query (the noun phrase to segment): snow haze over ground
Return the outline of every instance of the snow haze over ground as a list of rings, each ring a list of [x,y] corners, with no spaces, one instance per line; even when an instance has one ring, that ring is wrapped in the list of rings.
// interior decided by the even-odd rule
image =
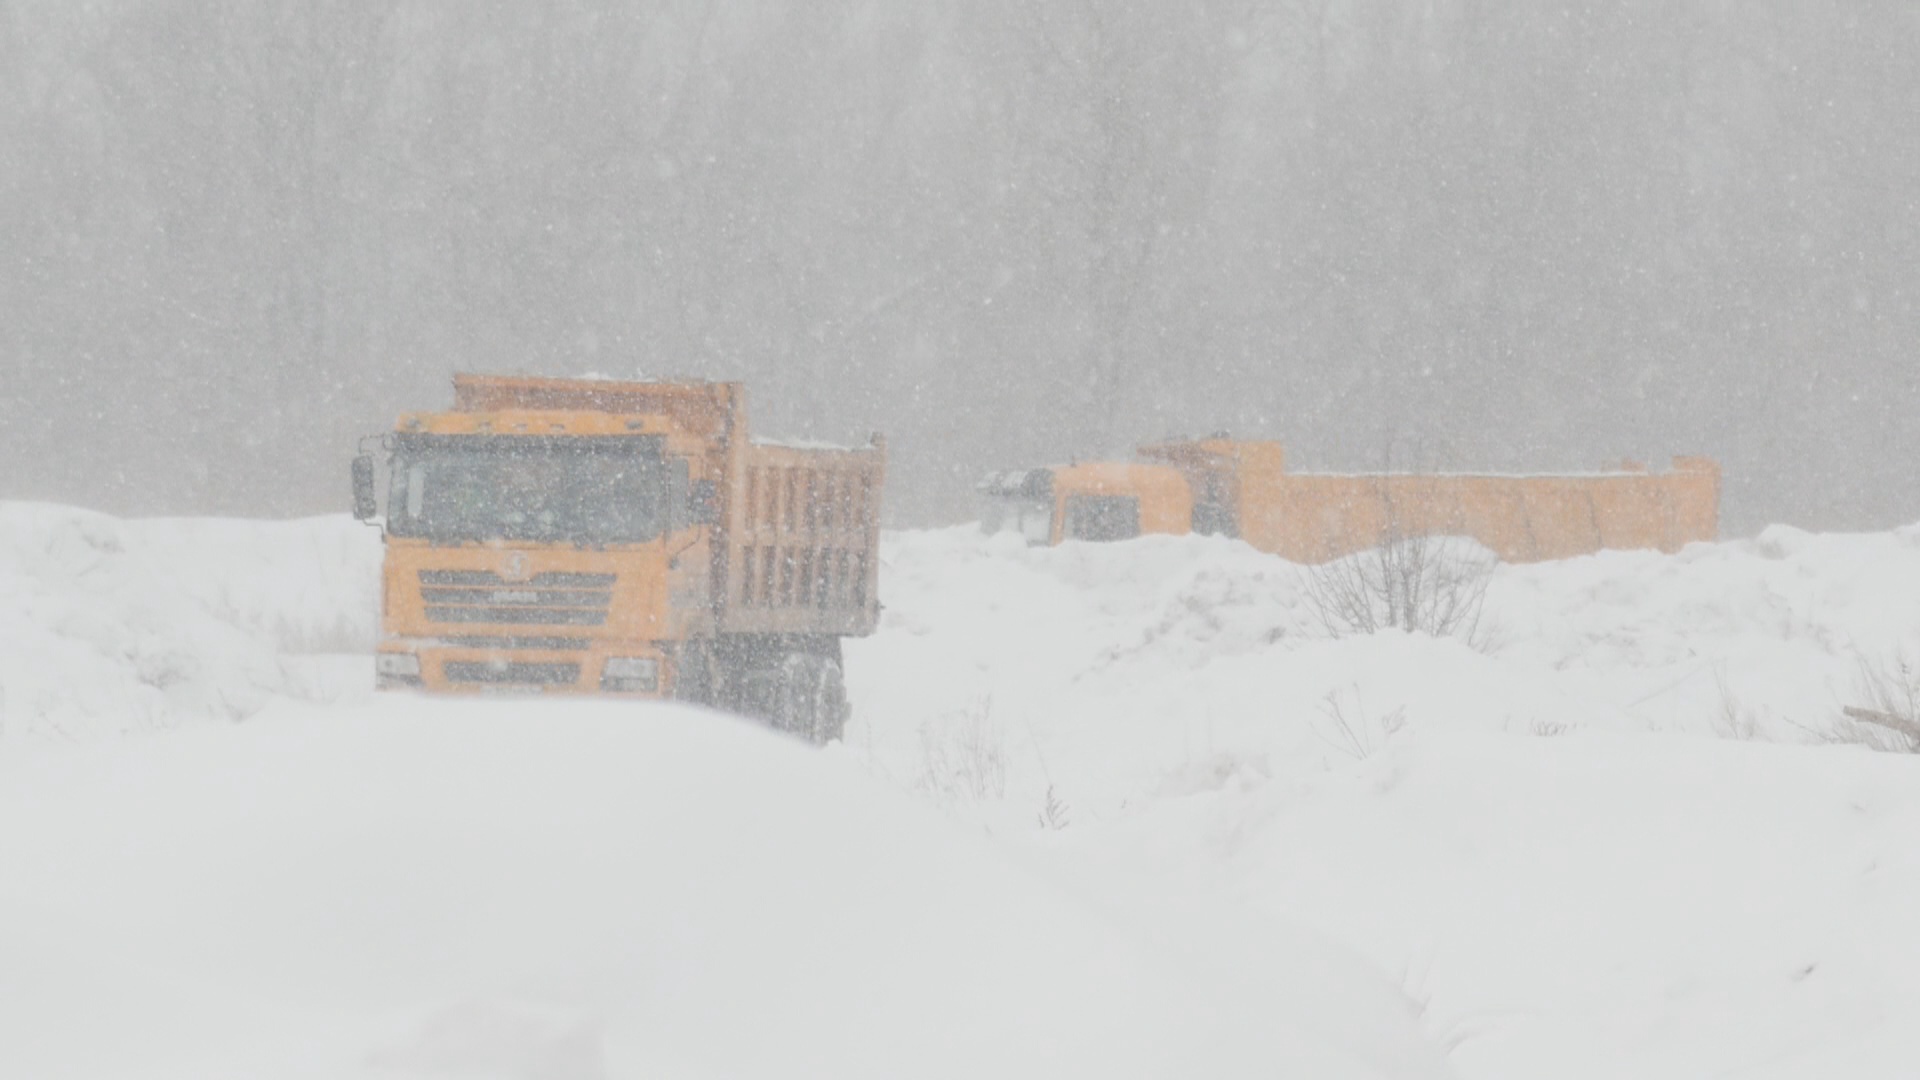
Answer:
[[[881,631],[846,650],[854,716],[844,743],[815,752],[740,721],[671,706],[373,696],[368,656],[377,629],[378,534],[348,521],[121,520],[53,505],[0,507],[0,1076],[438,1076],[554,1078],[795,1076],[1904,1077],[1919,1053],[1919,759],[1830,742],[1842,705],[1860,703],[1859,665],[1920,654],[1920,530],[1825,536],[1786,529],[1670,554],[1623,552],[1497,570],[1473,640],[1325,634],[1294,566],[1215,537],[1032,549],[962,528],[886,537]]]

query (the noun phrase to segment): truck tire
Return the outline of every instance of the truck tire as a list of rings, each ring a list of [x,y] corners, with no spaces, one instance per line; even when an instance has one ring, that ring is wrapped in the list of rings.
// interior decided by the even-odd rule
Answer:
[[[784,658],[779,668],[772,721],[776,727],[821,745],[842,738],[849,711],[845,693],[843,672],[836,660],[811,653],[791,653]]]
[[[702,642],[690,642],[677,654],[673,694],[674,700],[700,705],[711,705],[715,702],[714,663],[711,649]]]

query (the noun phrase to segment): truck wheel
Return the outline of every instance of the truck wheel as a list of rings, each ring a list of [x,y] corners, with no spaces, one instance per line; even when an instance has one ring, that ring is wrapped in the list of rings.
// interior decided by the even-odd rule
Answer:
[[[691,643],[678,654],[673,689],[673,696],[675,700],[701,705],[710,705],[715,701],[713,671],[713,660],[709,649],[696,643]]]
[[[780,667],[774,720],[775,726],[818,744],[842,738],[848,713],[843,674],[839,664],[831,659],[808,653],[793,653],[786,657]]]

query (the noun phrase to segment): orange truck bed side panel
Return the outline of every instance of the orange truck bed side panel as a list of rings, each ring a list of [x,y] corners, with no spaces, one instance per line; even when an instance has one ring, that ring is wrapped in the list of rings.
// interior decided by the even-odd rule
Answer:
[[[454,375],[454,412],[495,412],[519,410],[588,412],[667,417],[683,430],[698,437],[724,442],[736,427],[744,428],[744,395],[739,384],[719,382],[636,382],[474,374]]]
[[[1671,473],[1525,476],[1459,475],[1278,475],[1248,483],[1243,504],[1243,536],[1255,546],[1299,562],[1319,562],[1376,545],[1396,532],[1468,536],[1489,548],[1505,561],[1520,562],[1564,558],[1611,548],[1641,548],[1674,551],[1687,542],[1714,539],[1717,534],[1718,473],[1712,469],[1677,468]]]
[[[742,449],[729,510],[728,547],[722,626],[733,632],[793,634],[823,633],[865,635],[878,623],[879,503],[884,477],[884,443],[876,437],[870,447],[857,449],[751,444]]]
[[[1396,532],[1470,536],[1510,563],[1561,558],[1612,548],[1674,550],[1689,542],[1716,539],[1718,531],[1719,468],[1710,459],[1675,457],[1671,471],[1655,475],[1636,468],[1589,474],[1527,475],[1465,474],[1288,474],[1278,443],[1208,439],[1143,446],[1141,456],[1178,467],[1197,491],[1212,489],[1231,506],[1240,536],[1255,547],[1298,562],[1319,562],[1377,545]]]

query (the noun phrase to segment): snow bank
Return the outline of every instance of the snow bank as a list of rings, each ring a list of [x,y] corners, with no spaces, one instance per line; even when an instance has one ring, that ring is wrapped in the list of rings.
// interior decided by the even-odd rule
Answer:
[[[1363,952],[1421,1005],[1423,1021],[1464,1077],[1904,1077],[1920,1048],[1920,935],[1903,915],[1920,901],[1920,760],[1819,743],[1854,690],[1857,662],[1920,651],[1920,530],[1822,537],[1776,527],[1755,540],[1693,546],[1676,555],[1620,552],[1496,571],[1478,645],[1396,633],[1329,639],[1307,601],[1302,570],[1220,539],[1152,538],[1120,545],[1032,549],[960,530],[888,537],[882,633],[848,650],[856,714],[847,745],[880,773],[1027,849],[1031,864],[1087,896],[1145,895],[1219,934],[1259,943],[1275,933],[1262,918],[1304,925]]]
[[[1304,923],[1360,950],[1402,982],[1463,1077],[1638,1077],[1895,1078],[1912,1076],[1920,1039],[1910,1020],[1920,1009],[1920,938],[1908,916],[1920,894],[1920,760],[1841,749],[1574,733],[1560,738],[1404,733],[1356,766],[1303,787],[1209,792],[1088,828],[1070,860],[1089,889],[1142,879],[1183,881],[1196,891],[1240,898],[1275,917]]]
[[[1920,615],[1895,597],[1920,595],[1920,527],[1886,534],[1818,536],[1775,527],[1756,540],[1691,546],[1681,553],[1611,552],[1562,562],[1500,567],[1493,576],[1476,642],[1396,634],[1329,639],[1308,600],[1304,569],[1219,538],[1151,537],[1123,544],[1032,549],[967,529],[888,535],[883,564],[884,621],[879,636],[849,645],[849,684],[858,709],[848,740],[895,779],[952,797],[951,762],[966,758],[986,780],[956,785],[964,796],[983,788],[1019,806],[1003,816],[1008,825],[1031,821],[1050,787],[1076,789],[1076,806],[1095,812],[1244,773],[1310,775],[1348,762],[1401,726],[1448,731],[1554,732],[1575,729],[1806,741],[1830,728],[1843,702],[1854,699],[1859,662],[1920,653]]]
[[[382,550],[379,531],[344,514],[286,521],[260,521],[190,518],[129,520],[121,525],[148,565],[165,574],[203,610],[261,638],[282,654],[371,653],[379,631],[379,575]]]
[[[752,1045],[714,1051],[723,997],[791,1040],[815,1021],[809,979],[875,1009],[865,1042],[801,1043],[822,1062],[946,1061],[1004,1064],[955,1034],[990,1029],[1067,1076],[1110,1064],[1062,1047],[1114,1043],[1120,1064],[1224,1076],[1249,1059],[1294,1062],[1300,1075],[1429,1075],[1434,1065],[1399,1021],[1403,991],[1465,1077],[1897,1077],[1914,1058],[1920,877],[1906,841],[1920,825],[1920,761],[1819,744],[1856,689],[1859,662],[1920,655],[1920,531],[1821,536],[1784,528],[1670,555],[1624,551],[1496,571],[1476,640],[1324,634],[1296,567],[1216,537],[1038,549],[964,528],[884,537],[881,632],[847,648],[854,717],[844,746],[801,765],[796,789],[754,764],[722,777],[741,731],[709,736],[672,710],[642,710],[605,725],[589,710],[525,739],[494,705],[356,703],[327,656],[368,647],[377,605],[378,536],[350,522],[123,522],[56,507],[0,507],[0,750],[6,750],[0,865],[39,867],[31,894],[0,878],[0,985],[37,1001],[42,1061],[60,1057],[55,1020],[98,1011],[166,1062],[320,1061],[309,1071],[491,1060],[498,1075],[570,1075],[567,1055],[597,1046],[608,1076],[630,1063],[687,1076],[774,1070]],[[1008,1006],[988,1013],[887,980],[880,953],[928,935],[956,948],[900,954]],[[933,803],[1075,900],[1067,901],[845,774],[855,767]],[[18,734],[96,734],[255,715],[259,724],[53,752]],[[762,920],[772,929],[739,938],[778,961],[746,990],[732,926]],[[1129,1042],[1077,1012],[1054,1023],[1035,990],[1124,1018]],[[644,967],[694,989],[690,1004],[618,974]],[[628,910],[694,929],[658,938],[622,918]],[[697,862],[717,847],[792,873]],[[816,882],[766,846],[778,842],[825,865]],[[845,837],[851,856],[814,849],[808,821]],[[613,794],[601,762],[658,794]],[[291,945],[249,921],[262,914],[302,929]],[[1009,988],[961,964],[975,950],[1005,973]],[[39,940],[16,929],[37,919],[72,932]],[[323,716],[276,698],[343,699]],[[1391,986],[1353,967],[1341,949],[1362,952]],[[54,849],[83,853],[67,884]],[[680,825],[635,839],[627,822]],[[175,806],[140,825],[131,808]]]
[[[378,536],[343,517],[277,522],[198,520],[124,521],[75,508],[0,502],[0,642],[0,738],[79,739],[249,717],[278,694],[328,698],[342,693],[341,666],[306,654],[370,651],[377,628]]]
[[[990,846],[868,779],[853,763],[736,721],[668,706],[430,701],[396,696],[353,708],[274,707],[253,723],[143,740],[0,753],[0,1075],[23,1076],[259,1077],[444,1076],[571,1080],[653,1077],[1437,1077],[1445,1074],[1396,995],[1351,959],[1322,945],[1274,955],[1290,993],[1259,998],[1226,993],[1194,950],[1161,947],[1011,865]]]

